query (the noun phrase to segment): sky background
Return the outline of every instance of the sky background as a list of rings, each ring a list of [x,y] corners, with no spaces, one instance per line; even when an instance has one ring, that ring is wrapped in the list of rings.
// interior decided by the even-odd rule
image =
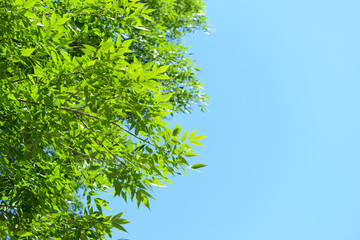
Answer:
[[[111,200],[114,211],[126,211],[123,217],[133,222],[125,226],[130,234],[120,233],[114,236],[138,240],[342,240],[360,240],[360,118],[359,110],[360,96],[360,29],[360,0],[271,0],[206,0],[210,25],[216,29],[209,35],[198,33],[186,38],[186,45],[192,46],[191,51],[202,71],[197,75],[205,85],[205,90],[212,98],[206,114],[196,111],[190,115],[178,115],[171,125],[181,123],[183,128],[191,130],[198,128],[198,134],[209,136],[203,142],[207,148],[197,148],[201,155],[190,162],[209,164],[199,172],[189,171],[188,176],[178,176],[170,187],[155,189],[150,211],[143,206],[137,209],[136,204],[125,204],[121,201]]]

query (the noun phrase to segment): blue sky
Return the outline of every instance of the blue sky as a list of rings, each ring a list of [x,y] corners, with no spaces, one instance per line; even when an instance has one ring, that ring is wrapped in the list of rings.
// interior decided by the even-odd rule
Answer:
[[[216,30],[209,35],[199,33],[186,38],[186,44],[192,46],[191,51],[202,71],[198,75],[212,99],[207,114],[196,111],[190,115],[179,115],[171,124],[181,123],[183,128],[198,129],[198,134],[210,136],[203,141],[207,148],[197,148],[201,156],[193,159],[193,163],[204,163],[210,165],[199,172],[191,172],[186,176],[180,176],[167,188],[156,189],[154,193],[156,200],[151,202],[151,211],[115,200],[111,201],[116,212],[126,210],[124,217],[133,222],[126,227],[130,234],[122,233],[115,236],[139,240],[216,240],[220,239],[233,240],[360,240],[360,116],[359,112],[360,94],[360,68],[359,1],[311,0],[254,0],[250,1],[236,0],[221,1],[206,0],[210,23]]]

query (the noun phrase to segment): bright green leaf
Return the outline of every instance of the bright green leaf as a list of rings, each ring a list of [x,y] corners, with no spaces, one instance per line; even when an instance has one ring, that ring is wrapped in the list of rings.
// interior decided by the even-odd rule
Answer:
[[[198,169],[206,166],[208,165],[202,164],[197,164],[189,166],[189,168],[194,169]]]
[[[37,48],[30,48],[22,50],[22,55],[26,57],[30,56],[36,49]]]
[[[195,134],[197,130],[198,129],[194,130],[195,131],[191,132],[188,138],[188,140],[192,140],[195,135]]]

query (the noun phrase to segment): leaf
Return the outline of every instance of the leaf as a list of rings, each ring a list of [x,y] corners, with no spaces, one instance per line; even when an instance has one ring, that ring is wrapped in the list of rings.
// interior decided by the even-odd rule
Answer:
[[[112,217],[112,220],[117,220],[118,219],[122,216],[124,212],[121,212],[117,214]]]
[[[207,137],[207,136],[198,135],[192,138],[193,141],[198,141],[203,139]]]
[[[116,47],[120,47],[122,42],[121,38],[122,37],[118,36],[116,42]]]
[[[181,138],[181,141],[184,142],[185,141],[187,136],[188,130],[186,130],[183,134]]]
[[[198,129],[194,130],[195,131],[191,132],[188,138],[188,140],[192,140],[193,136],[194,137],[197,130]]]
[[[162,73],[166,72],[166,71],[169,67],[169,65],[165,66],[161,66],[157,71],[158,73]]]
[[[202,164],[197,164],[189,166],[189,168],[194,169],[198,169],[206,166],[208,165]]]
[[[51,25],[55,25],[57,17],[56,16],[55,10],[54,12],[52,12],[50,19]]]
[[[168,101],[171,97],[173,94],[174,93],[169,93],[165,95],[164,95],[161,100],[164,102]]]
[[[157,79],[161,79],[166,80],[164,79],[169,79],[171,78],[166,75],[163,75],[159,74],[154,77]]]
[[[22,237],[29,236],[33,234],[31,232],[23,231],[19,231],[15,234],[20,236]]]
[[[157,94],[155,96],[155,100],[158,102],[160,102],[162,98],[162,95],[160,90],[158,90]]]
[[[131,222],[125,219],[121,219],[117,218],[117,219],[111,221],[113,221],[120,224],[127,224]]]
[[[123,44],[122,42],[121,47],[125,48],[129,48],[132,42],[133,42],[132,38],[131,40],[127,40],[123,41]]]
[[[37,49],[35,48],[30,48],[26,49],[23,49],[22,52],[22,56],[28,57],[29,56]]]
[[[62,25],[66,23],[66,22],[70,20],[70,18],[62,18],[58,20],[56,24],[58,25]]]
[[[15,3],[18,7],[19,6],[23,5],[23,1],[21,0],[16,0]]]
[[[34,6],[34,4],[38,1],[36,0],[29,0],[25,2],[23,6],[25,8],[30,8]]]
[[[29,18],[35,18],[36,16],[36,15],[29,11],[26,11],[24,15],[25,16]]]
[[[57,54],[53,51],[50,53],[53,60],[54,60],[55,64],[59,63],[58,62]]]
[[[11,93],[9,93],[8,96],[8,98],[17,102],[18,101],[16,97]]]
[[[206,146],[197,141],[191,140],[189,142],[194,145],[201,146],[205,147]]]
[[[181,131],[180,124],[176,126],[175,127],[173,130],[172,134],[173,136],[177,136]]]
[[[112,222],[112,225],[119,230],[126,232],[127,232],[125,228],[116,222]]]
[[[187,152],[183,154],[186,156],[189,157],[199,156],[199,155],[193,152]]]
[[[141,16],[148,20],[152,22],[154,22],[152,18],[145,14],[144,14]]]
[[[96,48],[90,45],[84,44],[82,45],[88,50],[92,52],[95,52],[96,50]]]
[[[150,30],[144,27],[137,26],[133,25],[133,27],[137,29],[146,31],[150,31]]]

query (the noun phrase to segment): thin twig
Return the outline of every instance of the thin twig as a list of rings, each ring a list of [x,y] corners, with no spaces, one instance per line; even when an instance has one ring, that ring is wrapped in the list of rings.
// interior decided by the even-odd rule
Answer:
[[[6,78],[6,76],[8,76],[12,74],[6,72],[6,75],[5,76],[1,76],[0,79],[0,80]],[[12,76],[10,76],[10,77],[11,77]]]
[[[43,13],[44,15],[48,15],[52,13],[54,11],[62,7],[66,6],[67,5],[60,5],[60,6],[45,13]],[[39,17],[43,15],[41,14],[42,15],[35,15]]]
[[[29,154],[27,149],[26,148],[24,140],[24,138],[22,138],[22,142],[23,142],[25,148],[25,152],[29,159],[31,160],[31,158],[30,154]]]
[[[13,217],[19,218],[18,219],[18,220],[23,219],[23,218],[10,212],[5,211],[0,209],[0,211]]]
[[[21,79],[9,82],[10,83],[14,83],[18,82],[29,79],[27,78],[23,79]]]
[[[5,211],[0,209],[0,211],[4,213],[5,214],[7,214],[18,219],[19,223],[24,231],[29,232],[31,232],[27,230],[24,225],[21,221],[21,219],[25,219],[21,217],[10,212]],[[32,239],[30,236],[28,237],[31,239]]]
[[[80,89],[75,93],[73,94],[67,99],[64,101],[67,102],[68,101],[82,91],[84,90]]]
[[[21,45],[21,43],[17,42],[6,41],[4,40],[0,40],[0,42],[8,43],[17,44]]]
[[[4,205],[0,205],[0,207],[15,208],[13,209],[22,208],[17,206]]]
[[[9,179],[1,182],[0,181],[0,185],[9,181],[11,180]],[[2,206],[1,204],[0,207]]]
[[[7,156],[9,160],[9,166],[11,166],[12,162],[12,157],[11,159],[9,154],[7,154]]]
[[[100,159],[92,157],[91,157],[88,155],[84,153],[78,151],[68,146],[66,147],[73,152],[74,152],[80,155],[85,156],[89,158],[90,158],[100,161],[104,163],[107,163],[107,161]]]
[[[17,133],[15,133],[9,136],[12,136],[22,134],[27,133],[34,130],[36,128],[32,128],[32,129],[24,131],[21,131]]]
[[[141,138],[127,130],[122,127],[115,122],[109,122],[115,126],[119,127],[121,129],[130,135],[142,141],[143,142],[148,144],[154,147],[155,147],[153,144],[142,138]]]
[[[110,154],[117,160],[122,164],[125,165],[125,163],[118,159],[109,149],[105,147],[103,143],[99,140],[91,130],[87,124],[79,117],[81,116],[77,116],[78,118],[85,126],[93,136],[100,145],[107,150],[108,153]]]
[[[6,120],[10,121],[10,118],[6,116],[0,114],[0,118],[1,117],[4,119],[8,119]]]
[[[55,220],[57,219],[53,217],[45,214],[37,213],[38,214],[42,216],[43,216],[54,219]]]
[[[78,114],[82,115],[99,120],[108,122],[117,127],[123,130],[123,131],[136,138],[143,142],[155,147],[155,146],[146,140],[132,133],[119,125],[115,122],[110,122],[105,119],[99,118],[101,117],[94,116],[90,114],[67,108],[63,107],[54,106],[50,106],[50,107]],[[31,100],[29,103],[40,106],[46,106],[46,105],[35,102],[31,102]],[[19,98],[16,99],[20,102],[28,103],[27,102],[27,101],[23,99]]]
[[[108,100],[114,99],[118,97],[119,97],[119,95],[117,96],[112,97],[105,99],[97,100],[97,104],[98,103]],[[80,110],[88,106],[90,106],[94,104],[90,103],[88,104],[87,104],[83,106],[76,109],[76,110]]]

